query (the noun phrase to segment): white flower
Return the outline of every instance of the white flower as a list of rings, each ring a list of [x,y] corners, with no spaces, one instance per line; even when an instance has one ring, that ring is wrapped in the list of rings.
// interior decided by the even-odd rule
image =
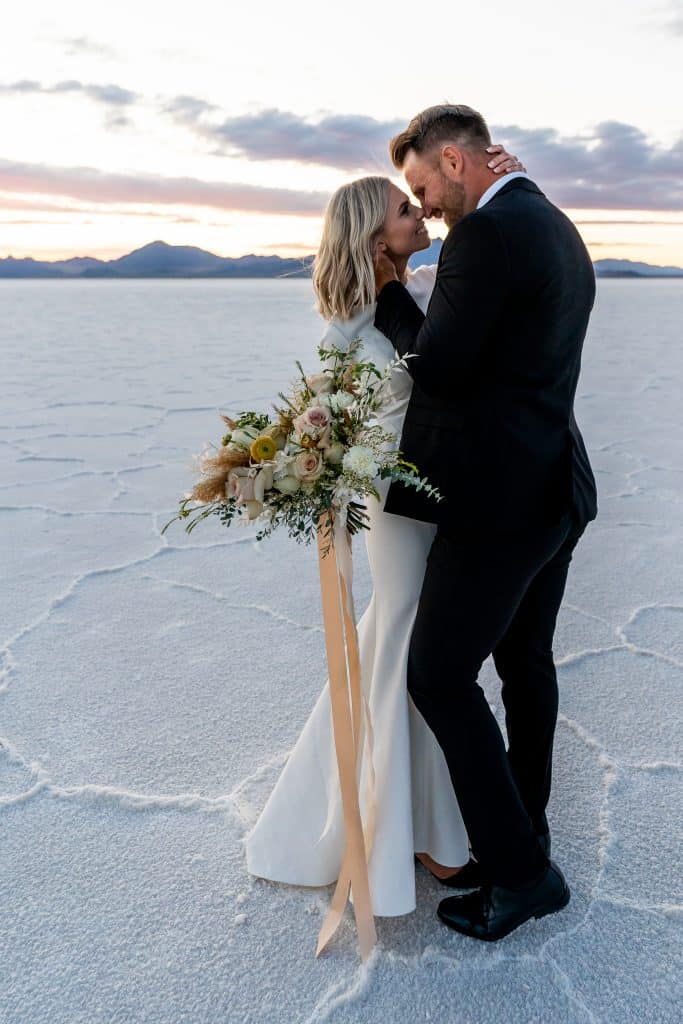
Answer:
[[[294,461],[294,456],[285,453],[285,451],[276,451],[274,461],[274,476],[275,480],[290,475],[292,471],[291,466]]]
[[[378,472],[378,467],[373,450],[367,446],[357,445],[350,448],[343,457],[342,465],[345,470],[361,477],[372,478],[376,476]]]
[[[318,396],[318,400],[319,404],[329,407],[332,411],[337,413],[351,406],[355,400],[355,396],[344,390],[340,390],[332,394],[323,394]]]
[[[332,497],[332,504],[336,509],[340,509],[346,506],[356,496],[356,492],[354,490],[343,483],[338,483],[335,488]]]
[[[297,477],[288,475],[275,480],[273,485],[274,489],[281,493],[290,495],[295,493],[301,488],[301,482]]]
[[[344,409],[348,409],[352,405],[355,400],[355,395],[351,394],[347,391],[335,391],[335,394],[319,394],[317,399],[321,406],[327,406],[331,409],[333,413],[341,413]]]
[[[335,392],[331,397],[332,399],[332,407],[338,412],[351,406],[355,400],[355,396],[344,390]]]
[[[254,426],[247,425],[241,428],[236,428],[232,431],[230,443],[237,446],[249,450],[252,442],[256,437],[260,436],[261,432]]]

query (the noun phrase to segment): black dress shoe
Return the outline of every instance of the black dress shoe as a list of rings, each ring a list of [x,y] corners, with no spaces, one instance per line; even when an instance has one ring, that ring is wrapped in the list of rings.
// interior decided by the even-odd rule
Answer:
[[[451,928],[467,936],[487,941],[496,941],[504,937],[531,918],[539,918],[562,909],[570,901],[570,892],[560,868],[551,860],[549,866],[539,878],[521,887],[513,889],[486,884],[475,892],[446,898],[438,906],[438,918]]]
[[[480,864],[471,857],[467,864],[454,875],[442,879],[430,872],[444,886],[455,889],[471,889],[481,887],[485,881]],[[551,840],[549,832],[538,835],[538,840],[546,856],[550,857]]]

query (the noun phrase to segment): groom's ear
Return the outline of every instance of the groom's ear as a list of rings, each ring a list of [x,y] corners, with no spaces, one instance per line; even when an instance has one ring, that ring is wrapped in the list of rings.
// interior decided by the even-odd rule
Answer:
[[[441,148],[441,165],[444,172],[448,177],[456,176],[461,177],[464,166],[464,159],[462,151],[459,147],[451,144],[447,144]]]

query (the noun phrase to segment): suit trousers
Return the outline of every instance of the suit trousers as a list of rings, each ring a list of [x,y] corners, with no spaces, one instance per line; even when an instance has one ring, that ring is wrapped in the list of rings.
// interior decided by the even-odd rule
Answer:
[[[549,831],[545,811],[550,792],[553,742],[558,706],[558,689],[552,649],[553,636],[573,551],[584,529],[568,512],[558,523],[510,534],[480,535],[440,526],[431,547],[410,646],[408,665],[408,688],[411,698],[436,736],[445,756],[474,857],[479,861],[484,876],[492,883],[513,888],[524,885],[542,873],[549,863],[536,834]],[[508,747],[477,678],[483,663],[491,653],[501,681]]]

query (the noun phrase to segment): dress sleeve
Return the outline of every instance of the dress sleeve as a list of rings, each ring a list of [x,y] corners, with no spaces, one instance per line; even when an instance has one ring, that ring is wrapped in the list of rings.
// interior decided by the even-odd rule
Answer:
[[[345,335],[334,321],[327,321],[321,340],[321,345],[331,345],[335,347],[344,349],[348,347],[349,342]]]
[[[391,344],[384,335],[377,331],[371,323],[362,327],[354,334],[350,332],[348,338],[332,320],[328,325],[323,338],[323,342],[346,350],[354,339],[360,338],[362,345],[358,353],[358,360],[369,361],[375,364],[380,371],[384,370],[390,361],[396,356]]]
[[[349,342],[345,335],[333,321],[327,322],[321,339],[319,345],[325,347],[333,346],[344,350],[348,348]],[[332,369],[333,360],[327,359],[322,364],[323,368],[328,369]]]

